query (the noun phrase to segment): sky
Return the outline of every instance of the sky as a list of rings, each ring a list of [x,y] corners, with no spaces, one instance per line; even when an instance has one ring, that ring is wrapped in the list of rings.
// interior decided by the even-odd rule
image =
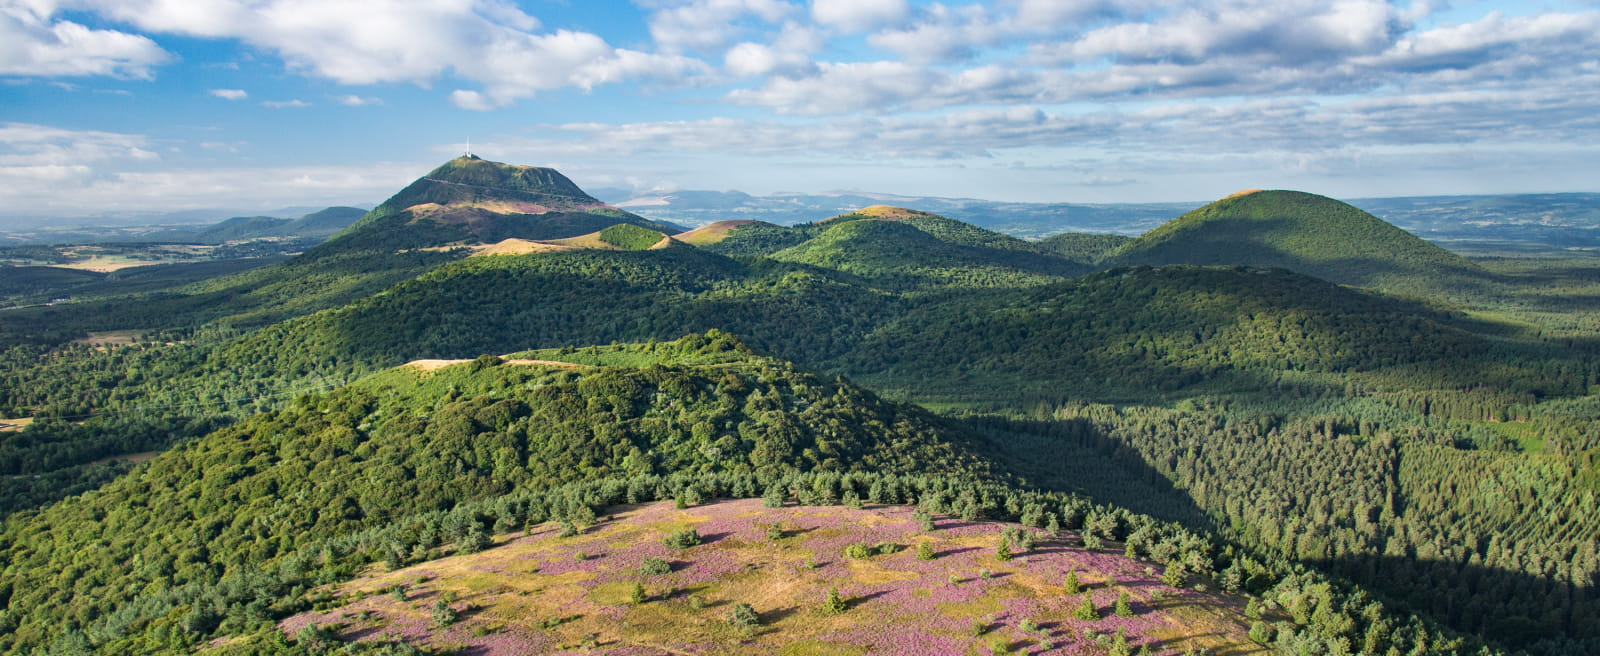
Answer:
[[[1600,0],[1527,0],[1522,2],[1331,0],[554,0],[0,0],[0,215],[74,217],[225,207],[247,209],[377,202],[466,148],[489,160],[557,168],[585,188],[742,190],[750,193],[854,191],[1015,201],[1152,202],[1209,200],[1246,188],[1294,188],[1341,198],[1600,190]]]

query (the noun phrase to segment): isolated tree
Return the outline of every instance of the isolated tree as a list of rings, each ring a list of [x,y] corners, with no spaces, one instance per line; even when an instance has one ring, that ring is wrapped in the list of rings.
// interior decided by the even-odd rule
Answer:
[[[935,552],[928,541],[920,541],[918,547],[916,557],[920,560],[932,560],[936,558]]]
[[[847,604],[840,594],[837,588],[830,588],[820,609],[821,613],[825,615],[839,615],[844,613],[848,608]]]
[[[1079,620],[1094,621],[1101,619],[1101,615],[1092,598],[1092,592],[1086,592],[1083,597],[1081,602],[1074,610],[1072,615]]]
[[[1070,595],[1075,595],[1082,592],[1082,587],[1075,569],[1069,571],[1063,583],[1063,589],[1065,594]]]
[[[1133,617],[1134,614],[1131,606],[1129,593],[1125,591],[1119,591],[1114,606],[1114,614],[1120,617]]]
[[[635,581],[633,585],[630,596],[630,600],[633,605],[642,605],[647,601],[648,597],[644,585],[640,582]]]

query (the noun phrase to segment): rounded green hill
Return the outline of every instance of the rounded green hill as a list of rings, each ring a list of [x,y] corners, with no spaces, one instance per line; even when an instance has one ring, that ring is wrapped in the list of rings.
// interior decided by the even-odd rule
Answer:
[[[1217,201],[1179,217],[1110,252],[1102,263],[1109,266],[1185,264],[1200,265],[1241,265],[1284,268],[1338,283],[1409,292],[1431,291],[1483,275],[1472,263],[1355,207],[1327,197],[1297,191],[1275,190],[1242,192]]]

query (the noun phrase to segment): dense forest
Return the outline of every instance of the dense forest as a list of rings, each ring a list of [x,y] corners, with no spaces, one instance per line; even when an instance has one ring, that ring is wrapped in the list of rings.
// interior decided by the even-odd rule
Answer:
[[[31,419],[25,429],[0,432],[0,553],[0,650],[9,653],[158,653],[187,650],[216,636],[272,633],[270,620],[317,603],[314,588],[373,562],[422,560],[537,521],[592,522],[605,504],[681,496],[779,496],[803,503],[843,503],[847,494],[947,513],[1056,523],[1186,575],[1187,582],[1255,595],[1284,613],[1263,641],[1284,653],[1525,653],[1554,656],[1598,651],[1600,497],[1600,262],[1572,256],[1460,258],[1334,200],[1287,191],[1229,197],[1137,239],[1085,234],[1029,242],[915,210],[877,207],[792,228],[748,221],[651,250],[671,228],[601,205],[552,171],[459,159],[432,173],[326,243],[299,256],[247,269],[159,268],[106,277],[29,271],[0,288],[20,298],[62,283],[84,293],[69,302],[0,312],[0,417]],[[471,246],[504,238],[566,239],[586,235],[605,247],[470,257]],[[434,370],[423,358],[467,360]],[[121,458],[166,452],[139,466]],[[360,653],[406,653],[377,644]]]

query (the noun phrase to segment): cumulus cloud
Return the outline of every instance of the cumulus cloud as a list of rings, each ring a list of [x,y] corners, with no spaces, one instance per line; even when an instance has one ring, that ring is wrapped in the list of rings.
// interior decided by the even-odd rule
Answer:
[[[995,45],[1008,36],[1009,29],[993,20],[988,9],[981,5],[972,5],[951,9],[936,3],[907,27],[888,29],[868,37],[868,42],[875,47],[896,53],[915,61],[945,61],[971,58],[977,54],[976,48]]]
[[[143,79],[151,77],[151,68],[169,62],[173,57],[148,37],[111,30],[93,29],[67,20],[51,20],[49,7],[33,8],[0,3],[0,75],[45,76],[76,76],[105,75]]]
[[[648,21],[649,29],[656,43],[668,52],[707,51],[720,48],[732,40],[741,30],[742,19],[753,16],[765,23],[774,23],[793,13],[796,7],[778,0],[680,0],[668,3],[652,13]]]
[[[405,82],[427,85],[449,73],[484,85],[478,93],[486,106],[503,106],[545,90],[566,87],[590,88],[596,85],[642,79],[682,78],[709,70],[704,63],[679,56],[618,49],[591,33],[563,30],[541,34],[541,23],[508,0],[341,0],[73,0],[73,5],[150,32],[238,40],[281,57],[292,70],[346,84]]]
[[[238,89],[212,89],[209,93],[213,96],[228,100],[241,100],[247,98],[248,94],[246,91]]]
[[[790,21],[770,44],[744,42],[733,46],[724,54],[724,65],[727,71],[737,76],[756,76],[770,74],[793,76],[809,74],[815,70],[813,55],[823,47],[823,37],[815,29]]]
[[[909,14],[910,8],[905,0],[812,0],[811,13],[816,22],[848,32],[864,32],[888,24],[893,24],[903,19]]]

